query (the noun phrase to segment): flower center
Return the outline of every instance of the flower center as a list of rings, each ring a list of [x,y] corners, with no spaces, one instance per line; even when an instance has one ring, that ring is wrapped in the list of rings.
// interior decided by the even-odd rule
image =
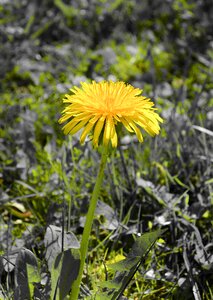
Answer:
[[[105,105],[105,109],[107,113],[108,112],[112,113],[113,111],[113,107],[114,99],[111,97],[106,97],[104,101]]]

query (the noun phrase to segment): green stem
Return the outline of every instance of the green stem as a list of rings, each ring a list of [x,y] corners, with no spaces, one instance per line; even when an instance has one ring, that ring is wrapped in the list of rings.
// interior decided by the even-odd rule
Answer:
[[[101,160],[98,174],[96,180],[90,203],[88,212],[86,218],[80,249],[81,256],[80,267],[79,271],[78,276],[75,282],[73,283],[70,298],[70,300],[77,300],[78,298],[81,282],[83,273],[84,265],[88,249],[89,238],[90,236],[95,211],[99,194],[103,179],[105,166],[107,161],[108,153],[108,147],[103,147],[103,148]]]

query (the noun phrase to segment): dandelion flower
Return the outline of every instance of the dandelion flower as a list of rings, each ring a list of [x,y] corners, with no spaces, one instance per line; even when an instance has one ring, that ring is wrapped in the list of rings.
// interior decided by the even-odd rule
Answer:
[[[142,95],[142,90],[135,88],[129,84],[122,82],[103,81],[98,83],[94,81],[91,83],[81,83],[81,88],[75,87],[71,89],[72,95],[67,94],[63,100],[63,102],[68,104],[62,113],[62,116],[59,120],[59,124],[68,121],[63,128],[65,134],[69,134],[73,135],[83,128],[80,139],[83,144],[88,134],[92,133],[92,141],[95,148],[100,144],[108,145],[111,141],[112,147],[117,147],[118,140],[116,128],[119,123],[124,125],[127,130],[132,133],[135,133],[140,143],[143,142],[143,138],[140,127],[152,136],[159,134],[160,129],[159,122],[163,122],[162,118],[155,112],[154,103]]]

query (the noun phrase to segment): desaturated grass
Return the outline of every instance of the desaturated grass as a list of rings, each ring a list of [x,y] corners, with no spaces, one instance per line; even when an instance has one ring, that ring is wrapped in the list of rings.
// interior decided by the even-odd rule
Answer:
[[[147,96],[153,98],[164,121],[160,135],[154,139],[145,136],[144,144],[138,144],[135,139],[124,131],[118,149],[112,153],[109,159],[90,242],[90,246],[83,281],[82,297],[90,299],[89,294],[100,290],[101,282],[112,277],[108,264],[127,256],[137,236],[152,229],[167,228],[166,232],[157,242],[144,263],[137,272],[123,295],[128,299],[197,299],[209,300],[213,298],[212,214],[212,147],[212,68],[211,63],[212,53],[209,30],[210,18],[207,7],[201,4],[190,4],[185,1],[172,1],[163,14],[160,8],[164,1],[158,1],[158,7],[150,7],[145,1],[136,7],[136,1],[110,1],[108,7],[104,0],[89,8],[85,18],[73,12],[84,9],[80,0],[70,15],[63,16],[63,10],[60,5],[52,6],[46,1],[40,12],[41,24],[32,17],[27,21],[24,16],[25,4],[21,0],[19,5],[1,4],[1,10],[5,13],[4,32],[5,44],[1,48],[7,59],[2,62],[3,79],[1,87],[0,132],[0,299],[14,299],[16,256],[23,247],[32,251],[39,261],[43,279],[42,284],[36,284],[43,293],[48,276],[44,238],[47,226],[54,225],[73,232],[80,241],[86,212],[96,177],[100,153],[93,150],[88,140],[83,146],[79,144],[78,136],[64,137],[57,122],[63,106],[60,100],[72,85],[88,79],[108,78],[125,80],[143,89]],[[9,18],[14,10],[18,9],[26,24],[18,17]],[[51,24],[45,20],[48,9],[55,16]],[[97,14],[102,21],[98,22],[88,31],[91,20],[96,20]],[[33,16],[38,11],[36,6],[29,9]],[[142,21],[138,11],[146,13]],[[19,26],[19,30],[12,33],[11,29]],[[17,34],[21,44],[17,46]],[[24,27],[24,35],[19,32]],[[108,12],[115,9],[114,14]],[[72,46],[68,41],[73,40]]]

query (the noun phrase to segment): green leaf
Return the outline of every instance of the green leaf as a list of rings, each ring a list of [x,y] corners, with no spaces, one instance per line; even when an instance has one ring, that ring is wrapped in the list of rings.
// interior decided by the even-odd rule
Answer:
[[[65,17],[66,16],[68,18],[72,18],[77,15],[78,12],[76,8],[71,5],[68,5],[63,2],[64,1],[58,0],[54,0],[54,4],[61,10]]]
[[[50,224],[47,228],[44,239],[44,243],[46,248],[46,252],[45,256],[48,264],[48,268],[51,274],[51,299],[55,299],[60,300],[64,299],[69,292],[71,288],[72,283],[77,277],[79,269],[80,261],[80,245],[75,235],[71,232],[62,232],[61,228]]]
[[[110,297],[106,294],[102,293],[101,295],[96,295],[94,299],[97,300],[108,300],[112,298],[108,298]]]
[[[94,299],[97,300],[108,300],[112,298],[108,298],[110,297],[106,294],[108,293],[105,294],[103,293],[99,295],[95,295]]]
[[[100,286],[103,288],[112,289],[118,291],[120,287],[120,283],[113,281],[115,280],[110,280],[108,281],[104,281],[106,282],[99,283],[99,287]]]
[[[15,267],[15,271],[16,285],[15,294],[19,297],[21,297],[18,299],[30,299],[32,296],[34,292],[34,287],[33,283],[38,282],[40,281],[40,277],[39,275],[37,259],[33,253],[30,250],[26,249],[21,249],[17,257]]]
[[[29,264],[26,265],[27,269],[27,275],[29,286],[30,294],[31,298],[34,293],[34,283],[37,283],[41,281],[41,278],[39,270],[37,266]]]
[[[165,230],[156,230],[156,231],[143,234],[142,236],[137,239],[132,248],[127,258],[119,262],[113,264],[108,267],[116,273],[113,280],[101,283],[101,286],[108,290],[103,293],[98,294],[95,299],[107,299],[116,300],[121,296],[141,264],[146,259],[147,255],[153,246],[156,241]]]
[[[59,254],[56,258],[52,266],[51,273],[51,299],[63,300],[69,292],[71,288],[72,284],[76,279],[79,271],[80,261],[80,251],[77,249],[69,249]]]
[[[137,256],[135,257],[130,257],[129,259],[129,257],[125,259],[115,263],[108,265],[108,268],[114,271],[118,271],[122,272],[123,271],[128,271],[126,270],[130,269],[138,263],[139,260],[140,262],[141,257]]]
[[[62,232],[62,228],[53,225],[49,225],[47,228],[44,239],[45,249],[46,247],[46,252],[45,257],[47,261],[49,270],[51,270],[53,262],[54,262],[56,258],[63,250],[74,249],[79,249],[80,245],[77,239],[73,233],[71,232]]]
[[[128,256],[129,257],[141,256],[140,257],[147,255],[150,250],[150,248],[154,245],[155,241],[167,230],[156,230],[156,231],[145,233],[140,237],[138,238],[134,244],[132,249]]]

